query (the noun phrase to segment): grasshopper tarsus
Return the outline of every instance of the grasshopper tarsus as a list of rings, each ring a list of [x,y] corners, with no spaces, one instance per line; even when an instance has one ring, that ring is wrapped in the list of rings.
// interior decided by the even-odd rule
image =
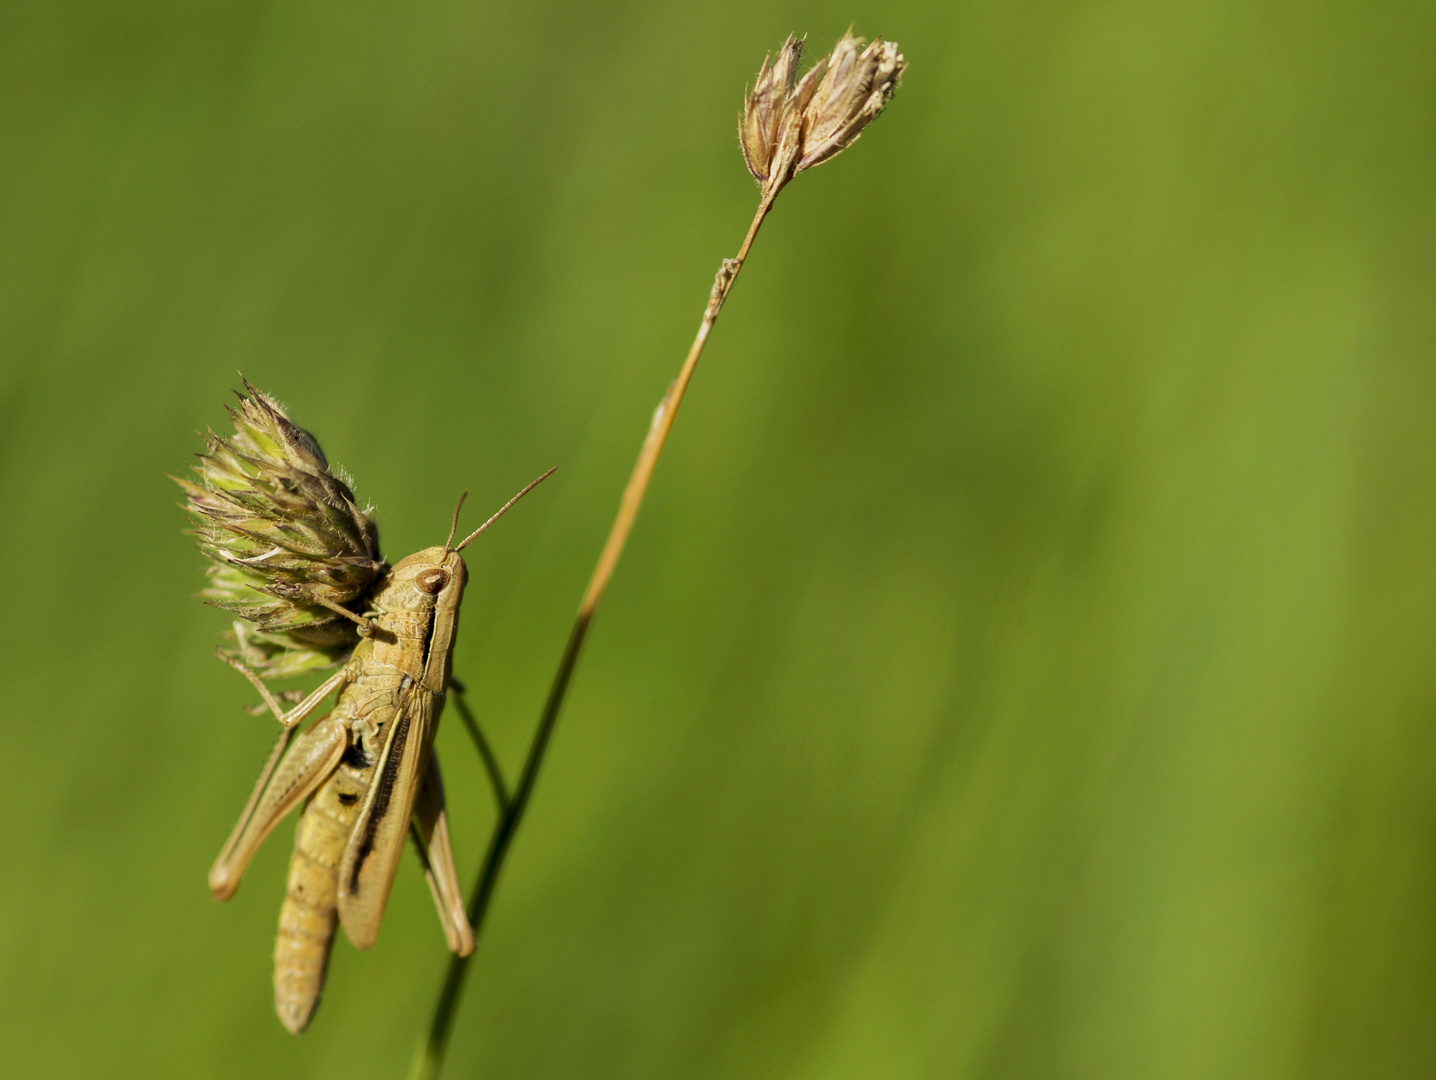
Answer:
[[[303,698],[302,691],[288,690],[277,695],[279,700],[292,704],[300,702]],[[245,712],[252,716],[261,716],[271,711],[265,703],[260,703],[255,705],[245,706]]]

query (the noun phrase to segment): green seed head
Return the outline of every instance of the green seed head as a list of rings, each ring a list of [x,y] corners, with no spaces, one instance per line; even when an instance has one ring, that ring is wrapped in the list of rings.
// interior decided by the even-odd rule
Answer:
[[[356,610],[385,568],[370,508],[360,509],[348,485],[333,474],[316,439],[289,419],[282,407],[245,381],[238,408],[229,410],[236,432],[227,440],[209,431],[206,450],[193,468],[199,483],[176,479],[187,495],[185,508],[197,519],[196,544],[212,561],[202,599],[255,624],[254,631],[238,631],[236,656],[267,679],[302,674],[341,660],[358,640],[355,624],[324,605],[323,601]]]

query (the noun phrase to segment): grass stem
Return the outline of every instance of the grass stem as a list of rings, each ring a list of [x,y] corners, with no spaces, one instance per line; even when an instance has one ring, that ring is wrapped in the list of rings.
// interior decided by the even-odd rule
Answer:
[[[764,194],[735,259],[725,260],[714,284],[700,327],[678,374],[656,410],[634,468],[623,493],[617,513],[582,600],[513,795],[501,803],[501,811],[488,846],[467,911],[475,936],[479,937],[503,865],[532,793],[590,624],[614,572],[644,498],[659,457],[716,319],[781,186],[777,184]],[[424,1039],[417,1050],[408,1080],[435,1080],[439,1076],[471,957],[452,957]],[[480,733],[475,738],[492,780],[500,774]],[[461,704],[461,715],[471,722],[467,708]],[[471,724],[471,736],[478,732],[477,726]]]

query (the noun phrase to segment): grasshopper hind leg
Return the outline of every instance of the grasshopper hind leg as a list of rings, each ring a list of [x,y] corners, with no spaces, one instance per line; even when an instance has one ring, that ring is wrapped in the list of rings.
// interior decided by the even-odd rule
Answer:
[[[458,882],[448,831],[442,782],[436,753],[431,748],[429,765],[415,800],[411,832],[449,948],[458,956],[468,956],[474,952],[475,938],[467,916],[463,895]]]
[[[334,772],[348,744],[348,730],[340,720],[331,715],[289,744],[292,730],[283,732],[235,829],[210,871],[209,882],[211,892],[218,901],[228,899],[237,889],[247,865],[274,827]]]

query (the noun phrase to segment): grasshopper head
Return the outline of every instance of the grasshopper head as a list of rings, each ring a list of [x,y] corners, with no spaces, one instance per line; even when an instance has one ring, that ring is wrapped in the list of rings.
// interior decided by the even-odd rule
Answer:
[[[383,605],[387,610],[419,612],[442,609],[448,605],[457,610],[467,578],[466,566],[459,553],[441,546],[421,550],[403,559],[392,568],[384,587]]]
[[[433,613],[423,659],[422,683],[435,694],[443,693],[447,685],[459,611],[467,576],[465,563],[458,552],[443,546],[435,546],[410,555],[394,566],[383,589],[382,602],[385,609],[392,612]]]
[[[459,517],[467,492],[459,500],[445,545],[425,549],[402,560],[391,570],[376,599],[378,606],[388,613],[433,613],[428,622],[428,635],[422,643],[422,670],[417,648],[411,648],[402,643],[391,649],[375,644],[374,657],[385,663],[392,663],[420,682],[434,694],[443,694],[448,686],[452,649],[467,571],[460,553],[465,546],[481,534],[530,490],[553,472],[552,468],[527,486],[482,525],[457,544],[453,543]]]

